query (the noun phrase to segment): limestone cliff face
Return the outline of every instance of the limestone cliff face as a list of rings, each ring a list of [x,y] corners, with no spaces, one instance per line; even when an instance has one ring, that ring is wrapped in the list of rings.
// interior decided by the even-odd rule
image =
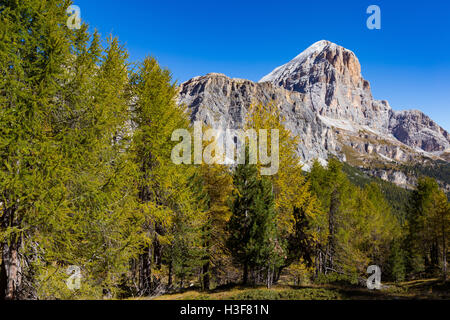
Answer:
[[[287,89],[304,93],[310,97],[312,109],[320,115],[341,120],[348,120],[360,125],[366,125],[387,134],[388,125],[392,110],[386,101],[378,101],[373,99],[369,82],[363,79],[361,75],[361,66],[355,54],[351,51],[328,41],[319,41],[285,65],[278,68],[260,80],[260,82],[268,82]]]
[[[443,129],[434,121],[420,111],[416,110],[394,112],[390,122],[390,130],[395,137],[400,141],[410,146],[429,152],[441,152],[446,150],[449,146],[450,137],[447,131]]]
[[[284,125],[300,138],[298,152],[304,163],[309,164],[314,158],[327,159],[330,153],[353,165],[367,168],[375,162],[388,163],[398,163],[416,161],[426,158],[442,159],[447,161],[450,148],[450,137],[448,133],[427,116],[419,111],[393,111],[388,102],[375,100],[372,95],[369,82],[362,77],[360,63],[353,52],[328,41],[319,41],[286,64],[277,68],[257,83],[247,80],[229,78],[221,74],[211,74],[191,79],[180,86],[179,102],[187,105],[191,113],[191,120],[199,120],[209,125],[233,128],[242,127],[248,107],[253,103],[265,103],[274,102],[280,109],[286,121]],[[401,181],[400,176],[392,173],[396,180]]]
[[[325,126],[316,113],[309,107],[310,103],[308,95],[287,90],[269,83],[256,83],[251,81],[238,79],[231,79],[222,74],[209,74],[205,76],[193,78],[180,86],[179,102],[185,104],[190,108],[191,121],[201,121],[209,126],[235,129],[242,128],[248,108],[255,103],[274,103],[280,108],[281,112],[286,119],[285,126],[294,134],[300,137],[301,142],[298,147],[298,151],[303,160],[310,160],[317,158],[327,159],[329,148],[335,152],[335,142],[332,129]]]

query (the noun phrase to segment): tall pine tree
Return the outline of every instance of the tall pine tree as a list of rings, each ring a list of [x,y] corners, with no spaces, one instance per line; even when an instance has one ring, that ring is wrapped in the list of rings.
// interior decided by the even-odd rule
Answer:
[[[261,276],[263,271],[272,272],[279,263],[278,255],[282,252],[278,242],[277,231],[275,224],[276,214],[274,204],[274,199],[271,182],[266,178],[258,178],[257,169],[256,165],[246,164],[241,164],[236,167],[233,177],[235,189],[234,195],[235,197],[232,207],[232,215],[228,226],[229,234],[229,238],[227,243],[235,261],[243,266],[243,283],[247,285],[249,278],[249,273],[253,271],[254,275],[253,281],[257,282]]]

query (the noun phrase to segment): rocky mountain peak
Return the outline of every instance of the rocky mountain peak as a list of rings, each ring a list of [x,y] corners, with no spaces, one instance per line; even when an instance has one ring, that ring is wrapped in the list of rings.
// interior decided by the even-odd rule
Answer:
[[[450,134],[422,112],[416,110],[395,112],[386,100],[375,100],[372,95],[370,85],[361,75],[361,66],[357,57],[353,52],[329,41],[322,40],[315,43],[286,64],[277,68],[256,83],[248,80],[231,79],[222,74],[213,73],[191,79],[180,86],[179,102],[186,105],[189,109],[192,121],[200,121],[213,126],[219,122],[230,128],[242,128],[249,105],[256,103],[275,103],[286,120],[284,124],[292,133],[301,139],[297,151],[306,167],[314,158],[325,161],[330,153],[355,166],[364,167],[371,167],[373,163],[401,163],[420,162],[424,158],[446,160],[450,159]]]
[[[262,82],[270,82],[276,86],[280,86],[288,90],[307,94],[310,98],[313,110],[320,115],[334,119],[347,120],[360,124],[369,126],[381,132],[385,132],[389,121],[391,108],[386,101],[377,101],[373,99],[369,82],[364,79],[361,74],[361,66],[357,57],[352,51],[329,41],[323,40],[314,44],[288,63],[276,69],[259,81]]]
[[[315,43],[286,64],[277,68],[260,80],[259,82],[269,82],[283,87],[289,90],[304,92],[309,91],[311,85],[318,82],[334,83],[338,80],[344,80],[345,83],[350,84],[356,87],[364,85],[369,89],[369,84],[364,82],[361,75],[361,67],[359,61],[353,52],[341,46],[326,40],[322,40]],[[311,75],[316,75],[316,77],[311,77]]]

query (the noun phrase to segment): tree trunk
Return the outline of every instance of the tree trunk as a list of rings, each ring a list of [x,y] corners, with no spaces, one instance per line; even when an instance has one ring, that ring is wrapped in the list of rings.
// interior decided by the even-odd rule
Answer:
[[[207,291],[208,290],[210,290],[210,275],[209,271],[210,267],[210,261],[207,261],[203,266],[202,271],[202,275],[203,289]]]
[[[152,287],[151,274],[151,248],[147,247],[144,253],[139,256],[139,294],[144,295],[149,295],[151,292]]]
[[[431,267],[431,271],[434,273],[438,272],[439,268],[439,251],[438,240],[436,239],[435,238],[432,242],[430,253]]]
[[[0,299],[8,300],[12,300],[19,299],[19,292],[21,285],[22,275],[21,264],[19,256],[20,240],[18,239],[13,239],[9,245],[6,241],[2,247],[2,258],[0,287]]]
[[[243,279],[243,283],[245,286],[248,282],[248,264],[246,261],[244,264]]]
[[[447,268],[446,245],[446,238],[445,227],[446,227],[444,223],[441,224],[442,230],[442,242],[443,242],[442,246],[442,250],[443,268],[443,279],[445,283],[447,279]]]
[[[283,269],[284,269],[284,266],[280,266],[282,267],[279,267],[277,272],[275,274],[273,283],[276,283],[274,284],[278,283],[279,280]]]
[[[168,288],[171,288],[173,281],[172,279],[173,275],[173,270],[172,261],[170,261],[168,268],[169,269],[168,272]]]
[[[318,249],[317,258],[317,263],[316,278],[318,278],[319,274],[325,273],[324,272],[323,267],[322,250],[320,249]]]
[[[164,235],[164,231],[161,225],[157,223],[155,226],[155,233],[153,242],[154,254],[154,263],[157,270],[160,270],[162,265],[162,252],[163,252],[161,243],[160,242],[158,236],[159,235],[163,236]]]
[[[340,203],[339,197],[339,193],[337,189],[335,189],[332,194],[331,197],[329,215],[329,233],[327,250],[325,259],[328,260],[327,267],[334,269],[335,242],[335,235],[336,229],[335,222],[336,216],[339,210]]]
[[[204,258],[205,262],[202,267],[202,277],[201,281],[203,288],[203,290],[210,290],[210,272],[211,260],[210,243],[209,239],[210,235],[210,227],[205,227],[203,231],[206,238],[204,246],[205,246],[205,254]]]
[[[271,288],[273,284],[275,268],[270,266],[269,267],[267,273],[267,288],[269,289]]]
[[[1,247],[2,262],[0,270],[0,300],[12,300],[19,299],[19,293],[22,282],[22,264],[20,260],[20,254],[19,249],[21,246],[21,237],[15,233],[12,233],[4,242]],[[9,227],[17,227],[18,223],[15,214],[15,207],[5,208],[1,220],[1,226],[4,231]]]

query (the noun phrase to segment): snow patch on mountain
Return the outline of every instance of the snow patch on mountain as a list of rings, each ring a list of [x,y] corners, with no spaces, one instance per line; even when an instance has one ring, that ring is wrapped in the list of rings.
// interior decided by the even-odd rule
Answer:
[[[326,40],[320,40],[309,47],[298,55],[293,59],[287,63],[274,69],[272,72],[262,78],[259,82],[272,82],[283,77],[284,75],[288,75],[293,72],[302,64],[306,62],[313,62],[307,60],[311,60],[326,48],[334,48],[338,47],[338,45]],[[355,54],[351,51],[345,48],[345,51]]]
[[[270,82],[280,77],[284,73],[289,73],[295,69],[299,65],[303,63],[315,53],[322,51],[327,45],[332,43],[326,40],[322,40],[315,43],[301,53],[289,62],[288,63],[277,68],[267,75],[258,82]]]
[[[352,132],[357,132],[359,128],[355,124],[348,120],[343,120],[335,119],[324,116],[318,115],[319,119],[326,125],[329,127],[333,127],[345,130]]]

